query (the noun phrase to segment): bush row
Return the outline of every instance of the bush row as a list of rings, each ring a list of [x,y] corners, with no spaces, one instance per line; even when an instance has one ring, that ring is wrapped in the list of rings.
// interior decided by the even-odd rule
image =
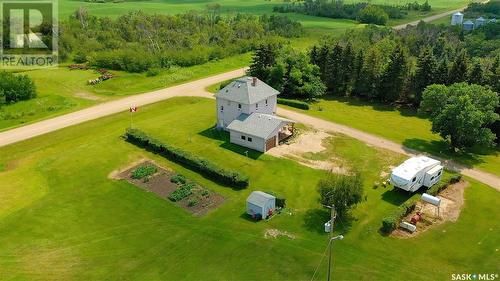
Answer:
[[[288,99],[278,98],[277,100],[278,104],[281,104],[305,110],[309,110],[309,104],[305,102],[296,100],[292,100]]]
[[[388,234],[395,230],[402,218],[413,212],[416,206],[418,199],[413,199],[403,204],[395,211],[390,215],[386,217],[382,220],[381,232]],[[441,184],[436,184],[427,190],[426,193],[435,196],[440,192],[445,189],[451,184],[458,183],[461,179],[461,175],[447,176],[447,177],[443,175],[444,179],[443,179]]]
[[[171,146],[149,136],[145,133],[138,129],[127,129],[125,136],[127,141],[136,145],[147,149],[163,156],[174,162],[182,164],[196,171],[205,176],[221,183],[227,185],[237,188],[247,188],[249,181],[248,177],[236,171],[229,170],[222,168],[207,160],[194,155],[181,149]]]

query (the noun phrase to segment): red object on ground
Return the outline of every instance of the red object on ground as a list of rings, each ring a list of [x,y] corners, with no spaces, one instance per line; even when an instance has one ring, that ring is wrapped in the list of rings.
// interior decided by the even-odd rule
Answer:
[[[415,225],[421,220],[422,216],[420,212],[417,212],[411,219],[411,224]]]

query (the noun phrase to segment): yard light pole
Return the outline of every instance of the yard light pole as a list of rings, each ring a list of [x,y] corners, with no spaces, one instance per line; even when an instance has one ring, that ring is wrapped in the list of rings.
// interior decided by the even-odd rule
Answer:
[[[327,281],[330,281],[331,279],[331,272],[332,254],[332,249],[333,241],[337,240],[341,240],[345,237],[343,235],[340,235],[330,238],[329,243],[329,259],[328,270]]]
[[[331,210],[330,230],[329,249],[329,259],[328,266],[327,281],[331,281],[331,272],[332,254],[332,247],[333,241],[339,239],[343,239],[343,236],[341,235],[334,237],[333,236],[333,227],[336,216],[335,206],[333,204],[330,206],[324,206]]]

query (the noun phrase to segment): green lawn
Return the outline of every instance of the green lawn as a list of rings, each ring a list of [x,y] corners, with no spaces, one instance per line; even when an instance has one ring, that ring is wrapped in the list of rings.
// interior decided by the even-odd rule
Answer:
[[[315,184],[326,173],[302,166],[292,161],[261,155],[253,159],[241,155],[243,149],[227,144],[227,136],[210,130],[215,121],[214,101],[200,98],[177,98],[145,107],[134,116],[134,124],[152,135],[229,168],[241,170],[250,175],[249,189],[238,191],[220,186],[186,169],[125,142],[120,136],[129,122],[129,113],[113,115],[5,147],[0,150],[0,206],[0,277],[9,280],[46,279],[83,280],[310,280],[324,253],[327,237],[321,229],[329,214],[318,205]],[[346,137],[335,137],[328,151],[352,167],[358,167],[364,175],[367,200],[354,210],[352,218],[338,225],[337,231],[345,234],[346,239],[336,242],[334,249],[334,278],[341,280],[401,280],[402,276],[410,280],[449,280],[452,273],[481,272],[498,272],[499,215],[497,208],[500,193],[474,181],[466,191],[466,204],[458,221],[441,225],[413,239],[398,239],[381,236],[378,232],[381,219],[407,198],[407,194],[383,188],[373,189],[373,182],[379,180],[381,170],[401,160],[401,156],[378,150]],[[108,179],[108,173],[142,157],[148,157],[189,177],[226,197],[226,201],[220,208],[201,218],[194,217],[171,203],[133,186],[127,182]],[[282,214],[267,222],[252,222],[243,217],[246,196],[254,189],[274,190],[285,195],[291,214]],[[294,240],[283,237],[264,239],[264,231],[273,228],[297,235]],[[324,280],[326,270],[324,261],[315,280]]]
[[[148,77],[143,73],[113,72],[117,77],[95,86],[86,85],[88,80],[97,78],[99,74],[93,70],[76,70],[70,71],[65,65],[58,68],[28,71],[23,72],[33,78],[37,88],[38,98],[6,106],[0,107],[0,131],[9,129],[33,122],[63,114],[105,101],[129,95],[147,92],[221,73],[247,66],[251,60],[251,54],[247,53],[216,61],[190,67],[175,67],[161,72],[158,76]]]
[[[407,147],[430,153],[447,158],[451,158],[468,166],[472,166],[500,176],[500,149],[475,148],[469,153],[457,154],[450,152],[447,145],[440,136],[431,132],[431,124],[429,120],[412,110],[397,110],[390,106],[363,102],[352,100],[332,99],[330,100],[322,100],[312,105],[310,111],[305,111],[293,108],[288,108],[327,120],[341,124],[347,125],[354,128],[386,138],[395,142],[400,143]]]

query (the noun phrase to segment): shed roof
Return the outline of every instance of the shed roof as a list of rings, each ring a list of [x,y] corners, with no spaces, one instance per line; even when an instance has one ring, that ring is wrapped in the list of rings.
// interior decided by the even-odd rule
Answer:
[[[256,83],[252,83],[254,78],[250,77],[244,77],[235,80],[225,87],[219,91],[216,95],[216,97],[244,104],[254,104],[258,102],[266,99],[272,96],[280,94],[279,92],[270,86],[260,80],[256,78]]]
[[[266,139],[277,129],[284,123],[295,123],[294,121],[272,115],[259,113],[253,113],[249,115],[247,114],[241,114],[227,126],[227,130],[234,131],[250,135],[261,138]]]
[[[270,200],[274,200],[276,198],[275,197],[269,194],[265,193],[261,191],[254,191],[248,196],[247,201],[248,202],[255,205],[260,207],[264,207],[266,203]]]
[[[466,25],[474,25],[474,24],[471,20],[468,20],[462,24]]]
[[[452,15],[459,15],[459,16],[464,14],[460,13],[462,12],[457,12]]]

